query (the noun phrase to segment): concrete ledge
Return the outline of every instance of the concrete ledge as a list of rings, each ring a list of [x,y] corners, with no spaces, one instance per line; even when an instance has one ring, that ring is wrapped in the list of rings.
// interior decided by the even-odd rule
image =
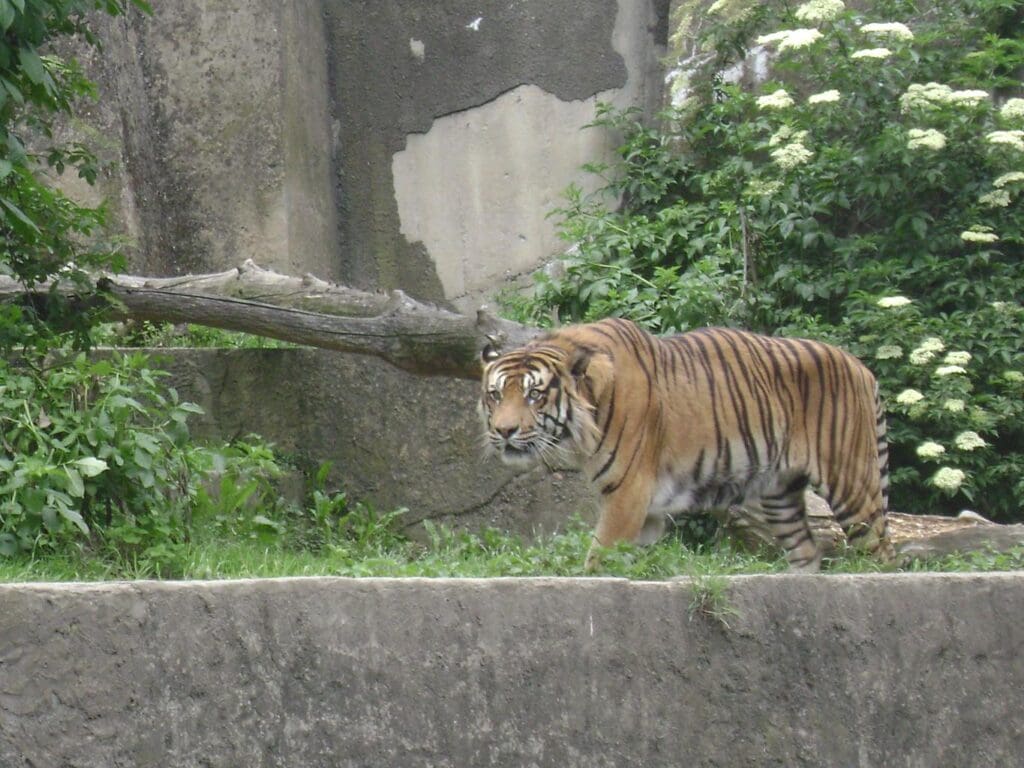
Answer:
[[[1024,748],[1020,714],[1024,706],[1024,574],[927,575],[742,577],[728,580],[729,626],[688,610],[695,588],[690,582],[638,583],[605,579],[390,580],[304,579],[228,582],[0,586],[0,765],[7,766],[512,766],[1006,766],[1019,764]]]

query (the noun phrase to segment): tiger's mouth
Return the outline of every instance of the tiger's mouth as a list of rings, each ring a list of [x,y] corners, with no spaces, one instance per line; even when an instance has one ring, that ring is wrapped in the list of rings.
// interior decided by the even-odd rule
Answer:
[[[530,457],[536,452],[532,444],[520,445],[514,445],[508,442],[501,450],[503,457],[515,459]]]

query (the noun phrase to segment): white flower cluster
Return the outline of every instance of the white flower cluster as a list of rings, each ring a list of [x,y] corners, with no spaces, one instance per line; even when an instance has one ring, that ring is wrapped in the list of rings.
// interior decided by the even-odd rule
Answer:
[[[904,24],[897,22],[891,22],[889,23],[873,23],[863,24],[860,28],[863,33],[891,36],[896,39],[903,40],[909,40],[914,38],[912,31]]]
[[[949,365],[967,365],[970,361],[972,357],[970,353],[966,351],[950,351],[945,356],[942,363]]]
[[[990,132],[986,135],[986,139],[989,143],[999,145],[1006,145],[1018,150],[1024,151],[1024,130],[1002,130]]]
[[[1012,370],[1004,371],[1003,377],[1008,381],[1016,383],[1020,383],[1024,382],[1024,374],[1019,371]]]
[[[810,95],[807,100],[808,104],[817,104],[838,102],[842,96],[838,90],[832,89],[826,91]]]
[[[808,47],[824,36],[819,30],[812,28],[799,28],[790,30],[782,30],[758,37],[756,42],[761,45],[776,44],[779,51],[803,48]]]
[[[780,167],[785,170],[789,170],[807,162],[813,157],[813,152],[806,147],[801,141],[794,141],[777,148],[771,151],[771,156]]]
[[[917,455],[922,458],[935,458],[945,453],[945,449],[942,445],[932,441],[926,441],[917,447],[916,452]]]
[[[960,233],[961,240],[965,242],[988,243],[992,243],[998,241],[999,237],[994,233],[975,230],[968,230]]]
[[[794,102],[792,98],[785,89],[779,89],[770,93],[758,97],[756,101],[757,106],[762,109],[782,109],[792,106]]]
[[[877,359],[897,359],[903,356],[903,351],[901,347],[897,345],[882,345],[876,350],[875,357]]]
[[[906,297],[899,295],[894,296],[884,297],[876,302],[877,306],[884,308],[895,308],[905,306],[912,303],[912,300]]]
[[[944,365],[935,369],[935,376],[942,377],[955,374],[965,374],[966,370],[960,365]]]
[[[772,197],[778,193],[782,187],[782,182],[778,180],[772,180],[752,179],[746,186],[744,191],[748,196],[755,197]]]
[[[897,403],[905,405],[912,405],[924,399],[924,395],[916,389],[906,389],[897,395],[896,400]]]
[[[907,147],[912,150],[917,149],[928,149],[936,151],[943,149],[946,145],[946,137],[939,131],[935,129],[910,129],[908,132],[908,139]]]
[[[810,0],[797,8],[794,14],[797,19],[807,22],[816,22],[832,20],[842,13],[845,8],[845,4],[840,0]]]
[[[917,365],[924,365],[931,361],[937,353],[945,350],[945,345],[943,341],[936,337],[928,337],[922,341],[922,343],[910,353],[909,359],[912,364]]]
[[[857,50],[850,54],[851,59],[884,59],[891,55],[891,50],[887,48],[882,47],[878,48]]]
[[[931,478],[930,482],[937,487],[943,490],[951,492],[955,491],[959,488],[966,478],[965,473],[961,470],[949,467],[943,467]]]
[[[786,143],[795,142],[803,143],[808,135],[808,130],[796,131],[795,133],[789,125],[784,125],[771,136],[768,143],[770,147],[775,147]]]
[[[1024,182],[1024,172],[1018,171],[1012,171],[1004,174],[996,178],[993,182],[993,186],[997,188],[1001,188],[1009,184]]]
[[[1008,190],[1002,189],[998,189],[980,196],[978,202],[990,207],[1007,207],[1011,201],[1011,197]]]
[[[989,94],[982,90],[954,90],[950,86],[934,82],[930,82],[926,84],[911,84],[900,99],[902,111],[907,112],[916,109],[928,111],[951,105],[974,106],[989,98]]]
[[[1024,120],[1024,98],[1011,98],[1004,103],[1000,109],[1000,116],[1007,121]]]
[[[955,437],[954,442],[957,448],[966,451],[970,451],[987,446],[987,442],[979,435],[973,431],[965,431],[960,433]]]
[[[962,413],[965,409],[965,401],[958,398],[951,398],[944,401],[943,408],[948,411],[955,413]]]

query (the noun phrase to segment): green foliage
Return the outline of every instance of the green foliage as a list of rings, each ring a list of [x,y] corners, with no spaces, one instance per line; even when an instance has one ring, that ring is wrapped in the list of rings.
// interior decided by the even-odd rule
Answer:
[[[0,556],[52,548],[76,538],[84,540],[95,534],[115,544],[157,546],[181,539],[185,514],[191,499],[190,472],[185,453],[188,415],[199,411],[195,405],[179,402],[174,391],[163,387],[158,380],[162,374],[148,368],[146,358],[136,355],[91,359],[82,353],[45,369],[29,358],[0,362],[0,439]]]
[[[1019,74],[1024,62],[1024,4],[999,0],[917,4],[883,0],[854,11],[833,0],[814,0],[799,6],[728,0],[714,4],[698,44],[707,55],[704,71],[676,82],[679,105],[663,115],[657,129],[642,124],[635,112],[601,109],[596,123],[624,136],[615,168],[591,166],[607,183],[593,196],[572,188],[557,215],[571,249],[568,257],[539,275],[535,295],[512,303],[518,316],[541,325],[555,314],[565,321],[625,315],[660,333],[716,324],[816,337],[850,348],[878,372],[890,411],[894,507],[905,511],[954,511],[968,504],[994,519],[1019,520],[1024,498],[1020,375],[1024,368],[1020,299],[1024,292],[1024,102]],[[772,51],[770,80],[754,86],[727,82],[721,74],[759,44]],[[911,354],[929,337],[939,338],[944,353],[923,361]],[[963,372],[948,372],[945,353],[967,353]],[[906,389],[920,390],[926,397],[911,407],[897,399]]]
[[[192,324],[153,323],[149,321],[133,322],[123,323],[103,323],[93,328],[92,337],[95,343],[109,346],[139,348],[216,348],[249,349],[292,348],[297,345],[267,337]]]
[[[105,220],[104,210],[83,208],[40,180],[40,171],[47,167],[58,173],[73,167],[80,177],[92,184],[98,172],[95,156],[81,145],[63,146],[52,144],[54,116],[71,114],[74,100],[95,95],[93,85],[85,78],[74,59],[64,59],[52,52],[51,42],[74,35],[91,44],[97,43],[89,26],[89,14],[98,9],[114,15],[123,13],[127,4],[119,0],[0,0],[0,141],[0,274],[18,280],[29,290],[59,274],[86,295],[91,290],[84,270],[122,267],[122,260],[114,250],[82,245],[99,231]],[[4,307],[0,314],[0,349],[5,351],[30,345],[44,349],[55,344],[54,333],[71,331],[77,347],[88,345],[88,330],[95,317],[80,303],[69,307],[53,293],[41,293],[24,305]],[[131,0],[132,4],[148,10],[143,0]]]

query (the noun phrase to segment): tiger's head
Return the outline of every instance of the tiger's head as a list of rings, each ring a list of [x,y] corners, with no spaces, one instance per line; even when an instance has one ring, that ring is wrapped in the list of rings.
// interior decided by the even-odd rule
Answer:
[[[501,355],[488,345],[482,352],[483,368],[480,413],[484,422],[486,445],[507,464],[526,465],[541,461],[548,463],[571,459],[597,431],[595,423],[597,401],[592,373],[595,356],[593,350],[557,344],[543,340]]]

